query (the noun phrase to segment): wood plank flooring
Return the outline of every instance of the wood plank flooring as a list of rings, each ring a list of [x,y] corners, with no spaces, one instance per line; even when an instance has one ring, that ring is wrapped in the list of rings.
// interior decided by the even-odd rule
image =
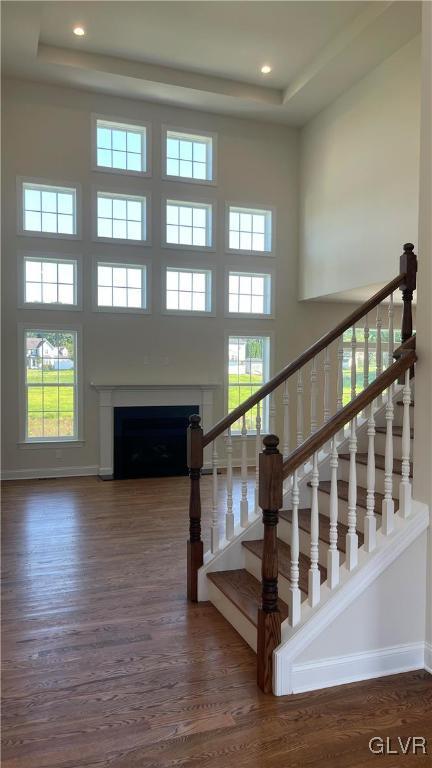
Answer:
[[[3,768],[226,768],[235,762],[237,768],[323,768],[365,768],[383,763],[389,768],[430,765],[432,748],[432,677],[423,671],[279,699],[260,693],[255,684],[255,654],[210,604],[188,605],[185,598],[185,544],[187,532],[187,478],[106,482],[91,477],[59,480],[12,482],[3,484]],[[367,750],[370,737],[421,735],[429,738],[429,756],[375,756]],[[210,516],[211,478],[203,478],[204,524],[207,539]]]

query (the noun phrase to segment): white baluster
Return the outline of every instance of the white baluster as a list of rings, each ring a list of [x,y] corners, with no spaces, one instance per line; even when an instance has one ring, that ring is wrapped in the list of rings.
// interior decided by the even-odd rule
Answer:
[[[357,344],[356,333],[356,329],[355,325],[352,326],[351,347],[351,401],[356,397],[356,385],[357,367],[356,354]]]
[[[289,402],[289,395],[288,380],[286,380],[284,384],[283,396],[282,398],[284,415],[283,420],[283,456],[285,460],[289,454],[290,446],[290,425]]]
[[[330,348],[326,346],[324,353],[324,407],[323,411],[324,423],[327,423],[329,421],[331,413],[330,408],[330,375],[331,371],[330,354]]]
[[[394,502],[392,497],[393,479],[393,433],[392,429],[394,409],[392,400],[393,386],[391,384],[387,390],[387,399],[385,412],[386,424],[385,459],[384,498],[382,504],[382,531],[386,536],[394,529]]]
[[[317,395],[318,397],[317,388],[317,360],[315,356],[312,361],[311,372],[311,383],[310,387],[311,399],[310,409],[311,419],[311,434],[315,433],[318,427],[317,414]]]
[[[219,531],[218,508],[218,458],[216,440],[213,441],[212,460],[212,512],[211,535],[211,552],[214,553],[218,551],[219,547]]]
[[[356,437],[356,421],[354,418],[351,423],[349,445],[350,462],[349,473],[348,502],[348,531],[346,535],[346,564],[349,571],[356,567],[358,560],[358,537],[356,529],[357,484],[356,469],[357,435]]]
[[[343,335],[341,335],[338,340],[337,355],[337,399],[336,408],[338,412],[343,406]],[[344,438],[344,427],[342,427],[338,435],[341,440]]]
[[[367,495],[366,506],[367,510],[364,522],[364,545],[367,552],[373,551],[376,546],[376,528],[375,505],[375,448],[374,444],[375,438],[375,424],[373,404],[372,402],[369,407],[369,414],[367,426],[368,444],[367,469]]]
[[[389,366],[393,363],[394,340],[394,308],[393,293],[392,293],[389,300],[388,317],[388,360],[387,365]]]
[[[333,589],[339,584],[339,576],[340,560],[338,548],[338,535],[337,531],[338,517],[338,488],[337,483],[338,461],[338,456],[336,444],[336,437],[333,437],[331,445],[331,455],[330,459],[331,477],[330,500],[330,512],[329,516],[330,520],[329,531],[329,548],[327,554],[327,575],[329,587]]]
[[[255,514],[259,514],[259,457],[261,450],[261,404],[259,401],[256,406],[256,431],[255,454]]]
[[[244,414],[242,419],[241,442],[242,440],[241,449],[241,490],[240,513],[240,523],[242,527],[246,527],[248,523],[248,478],[247,455],[247,443],[248,445],[247,436],[246,417]]]
[[[298,372],[297,381],[297,445],[302,444],[303,440],[303,389],[304,391],[303,382],[303,376],[301,368]]]
[[[276,410],[274,392],[269,395],[269,423],[270,433],[273,434],[275,433],[275,420]]]
[[[229,540],[233,537],[234,533],[233,497],[233,478],[232,455],[232,444],[231,429],[229,428],[226,434],[226,446],[227,468],[227,498],[226,525],[226,539]]]
[[[382,373],[382,327],[381,310],[381,306],[379,305],[377,306],[376,325],[377,329],[376,346],[376,378]]]
[[[364,365],[363,384],[363,388],[366,389],[369,383],[369,328],[368,315],[365,316],[364,333]]]
[[[313,457],[313,468],[311,478],[312,493],[311,510],[311,532],[310,555],[310,567],[308,575],[308,598],[309,604],[313,607],[319,603],[320,599],[320,572],[318,567],[319,551],[319,519],[318,496],[319,475],[318,468],[318,455],[316,452]]]
[[[403,391],[403,416],[402,439],[402,479],[399,486],[399,514],[406,519],[411,513],[411,495],[410,472],[410,453],[411,445],[410,438],[411,434],[410,421],[410,405],[411,401],[410,378],[410,372],[408,369],[405,374],[405,379]]]
[[[289,624],[294,627],[300,621],[301,615],[301,593],[299,587],[299,531],[298,522],[299,494],[298,475],[296,470],[293,475],[292,492],[292,516],[291,527],[290,550],[291,557],[290,574],[289,603]]]

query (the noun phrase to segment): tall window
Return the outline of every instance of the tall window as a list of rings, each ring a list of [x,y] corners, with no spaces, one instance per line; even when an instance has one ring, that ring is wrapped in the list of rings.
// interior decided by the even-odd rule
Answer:
[[[263,336],[230,336],[228,344],[228,412],[230,412],[258,390],[269,378],[270,368],[269,364],[270,344],[270,338]],[[255,407],[246,414],[246,425],[249,433],[256,430],[256,422],[257,408]],[[266,399],[261,405],[262,431],[268,430],[268,404]],[[232,426],[232,432],[240,432],[242,427],[241,419]]]
[[[352,343],[352,331],[351,329],[343,333],[343,405],[347,404],[351,398]],[[364,328],[355,328],[356,344],[356,351],[355,355],[356,365],[356,391],[358,395],[364,388]],[[368,382],[370,383],[377,377],[377,361],[376,354],[377,332],[377,328],[370,328],[368,343],[369,356]],[[388,347],[389,335],[388,329],[382,328],[381,334],[382,369],[386,369],[391,363]],[[398,329],[394,329],[394,348],[401,344],[401,331]]]
[[[146,266],[103,263],[97,263],[97,303],[99,307],[130,309],[146,309],[147,304],[146,297]]]
[[[61,236],[73,236],[77,234],[76,208],[76,192],[75,188],[23,182],[23,230],[27,232]]]
[[[77,401],[76,332],[70,331],[26,330],[25,335],[26,439],[30,441],[69,440],[77,438]]]
[[[228,250],[241,251],[252,253],[272,252],[272,215],[270,210],[258,209],[252,209],[234,206],[229,206],[228,239]]]
[[[166,310],[178,312],[186,311],[193,312],[211,312],[211,270],[179,269],[167,268],[166,273]]]
[[[97,237],[102,238],[115,239],[131,241],[144,241],[146,237],[146,198],[141,197],[97,192]]]
[[[145,173],[147,169],[146,151],[147,137],[146,127],[109,121],[102,119],[96,119],[96,163],[98,167],[112,169],[116,171],[135,173]]]
[[[77,301],[76,261],[70,260],[60,260],[48,258],[24,257],[24,302],[28,304],[35,303],[57,305],[76,305]]]
[[[213,141],[211,136],[197,135],[190,133],[180,132],[173,130],[167,130],[166,135],[166,174],[170,176],[199,181],[213,181]]]
[[[230,271],[228,275],[228,310],[230,314],[244,314],[269,315],[271,312],[271,274],[251,273]]]
[[[204,204],[183,202],[168,200],[166,207],[166,245],[185,246],[201,248],[212,247],[212,209],[210,204]]]

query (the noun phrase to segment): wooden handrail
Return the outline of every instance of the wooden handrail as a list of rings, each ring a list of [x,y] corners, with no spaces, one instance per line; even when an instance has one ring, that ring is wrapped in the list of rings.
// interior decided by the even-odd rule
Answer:
[[[213,426],[203,437],[203,447],[207,446],[259,402],[273,391],[352,326],[366,315],[398,288],[406,282],[406,273],[402,272],[361,306],[349,315],[340,323],[319,339],[293,361],[276,374],[273,378],[242,403]]]
[[[366,388],[301,445],[290,454],[283,464],[283,477],[286,478],[307,461],[340,430],[371,403],[380,394],[402,375],[405,371],[413,366],[417,358],[415,350],[405,349],[401,351],[399,359],[390,366]]]

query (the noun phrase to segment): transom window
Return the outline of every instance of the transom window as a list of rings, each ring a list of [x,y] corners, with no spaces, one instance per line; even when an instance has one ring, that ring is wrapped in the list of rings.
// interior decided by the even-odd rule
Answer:
[[[76,332],[70,331],[26,330],[25,337],[26,441],[70,440],[77,437],[77,407]]]
[[[102,192],[97,192],[97,237],[102,238],[136,241],[142,241],[146,239],[146,198],[133,196],[113,194]]]
[[[228,412],[232,411],[260,388],[269,378],[269,370],[270,338],[265,336],[230,336],[228,342]],[[246,415],[246,425],[248,432],[256,432],[256,425],[257,407],[255,406]],[[263,432],[268,431],[268,404],[266,399],[261,405],[260,415],[262,422],[261,427]],[[242,427],[242,419],[232,424],[232,432],[239,433]]]
[[[49,258],[42,258],[24,257],[24,303],[32,303],[72,305],[77,304],[76,291],[76,262],[71,260],[57,260]]]
[[[272,249],[272,240],[271,227],[272,218],[271,211],[260,209],[252,209],[233,206],[229,206],[229,221],[228,246],[230,250],[253,252],[270,252]]]
[[[23,187],[23,230],[31,232],[57,235],[72,236],[77,234],[76,219],[76,188],[62,187],[24,182]]]
[[[271,313],[271,274],[250,273],[230,271],[228,277],[228,313],[267,315]]]
[[[183,202],[168,200],[166,207],[166,244],[173,245],[188,246],[198,248],[211,247],[212,208],[210,204],[204,204]]]
[[[178,269],[167,268],[166,273],[166,310],[171,311],[211,312],[211,270]]]
[[[146,156],[146,146],[147,132],[145,127],[96,119],[96,158],[97,166],[125,172],[145,173],[147,169]]]
[[[147,304],[146,297],[146,267],[141,265],[130,265],[106,263],[97,263],[97,303],[99,307],[138,309],[146,309]]]
[[[211,137],[197,135],[171,130],[167,130],[166,135],[166,175],[184,178],[199,181],[211,181],[213,177],[212,164],[213,142]]]
[[[352,328],[343,333],[343,360],[342,364],[343,376],[343,404],[346,405],[351,399],[352,340]],[[365,370],[364,365],[365,358],[364,351],[364,329],[360,327],[356,327],[355,331],[356,345],[355,357],[356,363],[356,391],[358,395],[364,388],[364,374]],[[377,328],[369,328],[368,347],[368,356],[369,360],[368,375],[368,383],[370,383],[377,377],[377,360],[376,356],[377,334]],[[388,367],[391,363],[388,346],[389,338],[389,333],[388,328],[382,328],[381,333],[381,345],[382,367],[384,369]],[[400,329],[394,329],[394,349],[402,343],[401,334]]]

